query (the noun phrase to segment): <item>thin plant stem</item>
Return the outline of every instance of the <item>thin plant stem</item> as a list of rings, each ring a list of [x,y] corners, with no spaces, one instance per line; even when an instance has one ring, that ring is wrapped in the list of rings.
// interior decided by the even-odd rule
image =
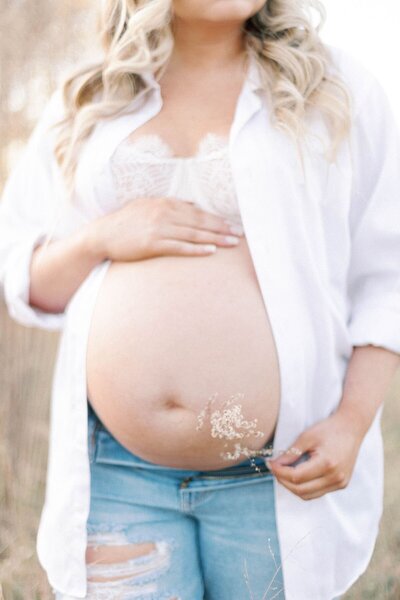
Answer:
[[[244,573],[245,580],[250,596],[250,600],[254,600],[254,597],[251,589],[247,567],[247,562],[245,557],[244,561],[245,575]]]

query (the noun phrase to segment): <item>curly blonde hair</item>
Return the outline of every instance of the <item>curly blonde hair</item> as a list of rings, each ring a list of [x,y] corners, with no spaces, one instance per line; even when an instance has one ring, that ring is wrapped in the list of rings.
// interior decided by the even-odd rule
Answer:
[[[103,0],[98,22],[98,28],[104,55],[99,61],[79,68],[62,83],[62,92],[65,108],[65,117],[55,125],[59,127],[54,152],[68,188],[72,191],[80,146],[90,134],[99,119],[108,119],[120,114],[146,84],[140,74],[150,68],[157,78],[170,57],[174,42],[171,24],[172,0]],[[341,140],[345,138],[351,127],[350,94],[340,77],[330,70],[331,58],[328,50],[319,37],[319,31],[326,18],[325,9],[319,0],[267,0],[260,10],[244,22],[242,27],[247,50],[253,54],[261,67],[262,83],[269,92],[275,125],[290,134],[296,142],[306,133],[305,118],[310,107],[318,108],[327,120],[332,142],[328,159],[334,160]],[[312,8],[319,14],[319,22],[315,27],[312,23]]]

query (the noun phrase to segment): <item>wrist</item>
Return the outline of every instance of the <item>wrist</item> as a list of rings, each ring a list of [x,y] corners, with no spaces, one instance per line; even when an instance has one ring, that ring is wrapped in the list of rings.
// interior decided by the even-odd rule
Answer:
[[[80,230],[82,247],[85,254],[93,264],[94,266],[99,263],[107,259],[107,254],[103,242],[100,225],[101,217],[88,223]]]
[[[365,419],[357,409],[352,406],[351,405],[340,405],[335,413],[336,417],[342,421],[345,425],[349,432],[361,440],[363,439],[369,428],[371,424],[370,420]]]

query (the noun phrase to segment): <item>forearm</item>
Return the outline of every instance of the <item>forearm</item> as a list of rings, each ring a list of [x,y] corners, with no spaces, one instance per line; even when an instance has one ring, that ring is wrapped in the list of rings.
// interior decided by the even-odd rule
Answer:
[[[384,400],[394,376],[400,364],[400,355],[384,348],[371,345],[354,347],[352,356],[349,363],[344,384],[342,399],[337,412],[346,415],[363,438],[372,423],[378,409]]]
[[[46,247],[39,246],[33,251],[30,269],[30,285],[29,304],[44,311],[56,313],[62,312],[72,296],[93,268],[105,258],[93,248],[91,233],[92,229],[90,224],[83,227],[65,239],[51,241]]]

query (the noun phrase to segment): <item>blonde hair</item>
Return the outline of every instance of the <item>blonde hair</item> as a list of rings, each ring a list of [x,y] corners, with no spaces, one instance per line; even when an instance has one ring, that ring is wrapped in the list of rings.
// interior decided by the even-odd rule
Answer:
[[[104,56],[97,62],[81,67],[62,83],[62,92],[65,108],[65,117],[55,125],[59,127],[54,150],[56,158],[69,190],[73,189],[79,149],[100,119],[108,119],[120,114],[146,84],[140,74],[150,68],[157,78],[169,59],[174,43],[171,25],[172,0],[103,0],[98,25]],[[306,116],[311,108],[318,109],[327,120],[331,139],[329,160],[334,160],[341,141],[345,138],[350,128],[350,95],[344,82],[330,70],[331,60],[328,50],[319,37],[319,31],[326,18],[324,6],[318,0],[267,0],[263,7],[243,24],[244,40],[248,51],[252,52],[261,67],[262,83],[269,95],[275,125],[292,136],[297,143],[306,133]],[[315,27],[312,23],[312,8],[319,13],[320,21]]]

